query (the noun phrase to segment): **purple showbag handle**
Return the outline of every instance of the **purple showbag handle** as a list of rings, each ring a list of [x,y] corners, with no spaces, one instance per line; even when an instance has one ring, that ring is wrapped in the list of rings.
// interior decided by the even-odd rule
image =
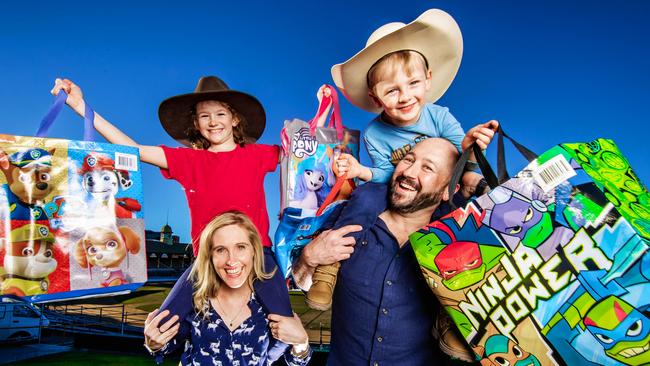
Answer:
[[[64,105],[68,95],[62,89],[58,94],[55,100],[41,122],[38,130],[35,136],[38,137],[46,137],[48,132],[54,121],[60,113]],[[86,103],[85,105],[84,122],[84,135],[83,140],[88,141],[94,141],[94,127],[93,123],[94,117],[94,112],[90,106]]]

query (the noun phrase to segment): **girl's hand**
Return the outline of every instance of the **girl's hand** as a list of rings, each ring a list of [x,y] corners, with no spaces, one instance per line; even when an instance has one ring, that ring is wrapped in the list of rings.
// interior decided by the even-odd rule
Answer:
[[[57,78],[55,80],[55,84],[50,93],[56,97],[61,90],[65,91],[68,95],[66,102],[75,112],[82,116],[83,116],[84,112],[85,104],[82,91],[79,86],[78,86],[68,79],[63,79]]]
[[[284,343],[292,345],[304,345],[308,343],[308,336],[303,326],[299,317],[294,312],[293,317],[286,317],[275,314],[269,314],[268,316],[270,329],[273,337]]]
[[[461,143],[461,147],[464,152],[472,143],[476,142],[481,149],[485,150],[491,141],[499,125],[498,121],[492,120],[483,124],[479,124],[469,130],[466,134]]]
[[[329,98],[331,94],[331,90],[330,87],[325,84],[324,84],[318,89],[317,94],[317,98],[320,104],[322,101],[323,97]]]
[[[149,313],[145,321],[144,327],[145,343],[152,351],[160,350],[166,344],[173,339],[173,338],[178,332],[180,326],[180,322],[178,322],[179,317],[176,314],[161,326],[158,326],[161,320],[169,314],[168,310],[159,313],[159,309],[155,309],[153,312]]]

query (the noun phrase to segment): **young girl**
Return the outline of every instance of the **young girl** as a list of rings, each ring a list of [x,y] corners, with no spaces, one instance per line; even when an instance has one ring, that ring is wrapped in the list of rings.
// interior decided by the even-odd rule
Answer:
[[[262,248],[259,235],[252,223],[243,213],[233,211],[219,215],[208,224],[200,235],[199,251],[189,276],[194,284],[193,311],[180,320],[192,329],[191,335],[182,338],[178,337],[179,324],[176,316],[161,325],[161,320],[168,311],[150,313],[145,322],[145,345],[160,362],[162,357],[187,342],[181,361],[182,365],[208,364],[239,365],[270,365],[282,355],[289,366],[302,366],[309,362],[311,352],[308,343],[308,337],[297,315],[286,317],[266,313],[258,302],[257,295],[253,290],[253,284],[271,278],[272,274],[263,272]],[[278,340],[270,339],[269,332]]]
[[[152,146],[140,145],[95,112],[94,128],[111,143],[139,147],[141,161],[160,167],[163,177],[179,181],[185,192],[190,210],[193,251],[196,257],[200,246],[199,235],[207,223],[217,215],[230,210],[239,210],[249,217],[259,232],[264,248],[266,271],[271,272],[277,267],[270,248],[269,222],[263,185],[265,173],[274,171],[279,161],[280,148],[276,146],[248,143],[260,137],[265,127],[265,112],[259,101],[249,94],[229,89],[225,82],[214,76],[208,76],[200,79],[194,92],[172,97],[162,102],[159,108],[159,117],[164,128],[175,139],[188,147],[171,148],[164,146]],[[278,270],[271,280],[254,283],[258,299],[267,312],[287,316],[293,316],[286,285]],[[192,283],[188,280],[189,268],[179,279],[161,307],[182,318],[192,311]],[[66,104],[83,117],[85,103],[81,89],[69,80],[56,79],[52,94],[57,95],[61,89],[69,94]],[[181,333],[187,331],[181,327]]]

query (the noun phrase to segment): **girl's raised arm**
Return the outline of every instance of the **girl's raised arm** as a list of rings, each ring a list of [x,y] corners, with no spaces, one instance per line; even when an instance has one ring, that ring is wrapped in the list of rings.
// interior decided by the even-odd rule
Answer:
[[[102,117],[99,113],[95,112],[94,127],[109,143],[138,147],[140,154],[140,159],[144,162],[166,169],[168,167],[166,158],[163,149],[157,146],[140,145],[108,121]],[[60,90],[64,90],[68,95],[66,102],[76,113],[83,117],[85,109],[85,104],[81,88],[68,79],[56,79],[54,87],[50,92],[56,96]]]

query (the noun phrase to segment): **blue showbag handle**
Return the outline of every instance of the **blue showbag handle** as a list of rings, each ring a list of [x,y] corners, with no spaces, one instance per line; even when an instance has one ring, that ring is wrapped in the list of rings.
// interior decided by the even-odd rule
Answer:
[[[68,96],[62,89],[57,95],[55,100],[42,120],[35,136],[38,137],[47,137],[48,132],[54,121],[60,113]],[[88,141],[94,141],[94,127],[93,123],[94,119],[94,110],[85,102],[84,125],[84,135],[83,140]]]

